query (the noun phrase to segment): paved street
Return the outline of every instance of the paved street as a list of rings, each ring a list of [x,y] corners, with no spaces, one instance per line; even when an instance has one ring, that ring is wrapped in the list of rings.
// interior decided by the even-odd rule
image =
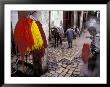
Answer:
[[[92,41],[88,38],[85,37],[89,36],[88,32],[83,32],[85,33],[82,33],[81,37],[73,40],[73,46],[72,48],[68,48],[68,44],[66,40],[64,42],[63,40],[63,45],[55,48],[50,46],[48,49],[48,72],[47,72],[43,75],[41,76],[44,77],[75,77],[80,76],[80,71],[83,65],[83,62],[81,56],[81,50],[84,42],[85,44],[85,42],[89,43]]]

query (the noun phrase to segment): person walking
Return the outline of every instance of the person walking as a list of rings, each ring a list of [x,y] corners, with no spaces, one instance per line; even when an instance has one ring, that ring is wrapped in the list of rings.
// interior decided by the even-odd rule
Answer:
[[[88,65],[89,70],[92,72],[91,75],[92,76],[100,76],[100,33],[97,31],[99,30],[94,27],[90,27],[88,30],[91,35],[93,36],[91,46],[92,57],[92,61],[89,62]],[[93,64],[92,62],[93,60]]]
[[[59,35],[59,39],[61,46],[62,44],[62,40],[64,33],[63,29],[60,25],[60,27],[57,27],[57,28]]]
[[[68,44],[69,47],[67,48],[72,48],[72,41],[74,32],[72,28],[68,28],[66,32],[66,33]]]
[[[84,63],[83,67],[82,67],[80,76],[95,77],[99,77],[100,75],[100,33],[96,31],[98,30],[94,27],[89,27],[88,29],[88,33],[89,32],[91,36],[90,39],[92,39],[91,46],[90,47],[90,51],[88,56],[88,60],[86,57],[87,60],[86,63]],[[87,56],[87,54],[86,54],[83,56]],[[83,53],[85,52],[83,51],[82,51]],[[84,53],[89,53],[87,52],[86,52]],[[87,51],[87,48],[86,49]]]
[[[55,27],[53,27],[54,31],[53,29],[53,34],[55,42],[55,47],[58,47],[58,42],[60,38],[60,36],[57,28]]]
[[[76,30],[74,25],[72,28],[74,33],[73,38],[74,39],[76,39],[76,34],[77,36]]]
[[[76,32],[79,37],[80,37],[80,31],[77,25],[76,30]]]

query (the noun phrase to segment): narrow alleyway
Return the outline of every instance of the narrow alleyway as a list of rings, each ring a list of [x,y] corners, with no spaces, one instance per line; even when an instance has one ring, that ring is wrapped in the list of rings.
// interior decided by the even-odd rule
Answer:
[[[11,21],[12,19],[11,25],[12,29],[11,30],[12,35],[11,36],[11,76],[14,77],[40,77],[38,76],[45,77],[77,77],[81,75],[84,76],[81,72],[86,71],[89,73],[87,69],[83,63],[81,55],[82,53],[82,48],[84,43],[91,43],[91,39],[89,37],[88,39],[89,33],[83,29],[88,27],[93,26],[100,30],[100,27],[98,26],[100,23],[99,18],[100,20],[100,12],[96,11],[39,11],[35,10],[37,11],[12,11],[11,16],[12,14]],[[56,35],[54,29],[58,30],[60,33],[62,37],[64,34],[70,27],[74,30],[76,30],[74,32],[78,33],[78,30],[82,32],[80,37],[78,37],[72,41],[72,48],[68,48],[68,45],[67,38],[63,38],[62,41],[62,45],[58,44],[60,45],[57,47],[53,47],[55,46],[54,41],[54,36],[58,37],[60,35],[57,33]],[[28,20],[33,20],[31,25],[29,23],[28,25]],[[27,21],[24,21],[20,19],[25,17]],[[17,27],[16,27],[19,23],[19,21],[22,21],[20,25]],[[29,28],[30,27],[26,27],[25,26],[30,26],[31,29],[24,29]],[[33,24],[34,23],[36,27],[34,29]],[[99,21],[98,22],[98,23],[95,22]],[[25,28],[19,28],[23,27]],[[17,31],[17,33],[14,32]],[[22,35],[19,34],[23,33],[22,34]]]
[[[86,31],[82,33],[81,37],[77,37],[77,39],[74,39],[73,42],[73,46],[72,48],[68,48],[68,44],[66,40],[63,41],[63,45],[55,48],[50,46],[48,48],[48,71],[40,77],[78,77],[80,75],[80,71],[83,64],[83,62],[81,56],[82,49],[83,43],[88,42],[86,43],[90,43],[92,41],[88,38],[87,38],[89,35],[90,34]]]

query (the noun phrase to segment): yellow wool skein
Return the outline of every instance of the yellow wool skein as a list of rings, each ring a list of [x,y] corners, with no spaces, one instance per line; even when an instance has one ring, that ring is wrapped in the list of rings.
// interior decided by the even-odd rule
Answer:
[[[43,45],[43,40],[38,27],[34,20],[32,21],[31,30],[34,42],[34,46],[33,44],[32,49],[27,48],[27,51],[31,51],[35,49],[40,49]]]
[[[43,40],[38,27],[36,23],[35,22],[34,20],[32,23],[31,30],[34,41],[34,45],[32,49],[36,48],[34,49],[40,49],[43,45]]]

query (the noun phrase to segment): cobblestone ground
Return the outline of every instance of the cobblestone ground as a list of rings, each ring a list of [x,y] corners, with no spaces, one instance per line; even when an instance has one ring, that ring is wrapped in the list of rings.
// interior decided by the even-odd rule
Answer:
[[[83,32],[80,38],[78,37],[77,39],[73,40],[73,46],[72,48],[68,48],[68,44],[67,41],[63,41],[63,45],[55,48],[50,46],[48,49],[48,71],[40,77],[76,77],[80,76],[80,72],[83,65],[83,62],[81,56],[81,51],[83,44],[83,43],[87,42],[90,43],[90,39],[86,38],[86,37],[90,35],[86,32],[84,34]]]

